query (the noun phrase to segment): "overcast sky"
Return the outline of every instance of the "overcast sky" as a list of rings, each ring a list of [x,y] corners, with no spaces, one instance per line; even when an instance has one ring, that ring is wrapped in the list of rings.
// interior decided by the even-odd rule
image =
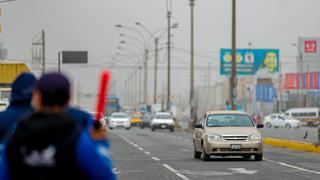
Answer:
[[[8,59],[20,60],[30,63],[31,57],[32,39],[38,36],[43,28],[46,33],[47,66],[52,69],[57,67],[57,52],[63,50],[89,50],[89,65],[81,65],[63,66],[63,70],[70,75],[83,92],[96,92],[98,74],[102,68],[109,67],[117,51],[117,48],[120,44],[123,48],[141,55],[143,51],[130,46],[122,45],[118,42],[124,38],[119,37],[120,32],[133,36],[137,36],[132,31],[115,28],[116,23],[133,27],[147,35],[135,22],[142,22],[151,32],[167,26],[166,15],[166,0],[20,0],[13,2],[0,4],[2,15],[0,19],[2,30],[0,37],[8,49]],[[295,61],[297,49],[289,44],[297,41],[297,36],[319,36],[320,26],[320,0],[238,0],[237,13],[238,17],[237,48],[248,48],[248,42],[252,42],[251,48],[275,48],[280,49],[280,59],[285,63],[284,71],[292,71],[295,67]],[[212,81],[223,78],[219,74],[219,54],[220,48],[231,48],[231,0],[196,0],[195,13],[195,34],[196,64],[200,67],[204,67],[211,63],[212,69]],[[172,15],[172,23],[179,22],[179,28],[171,30],[173,34],[172,67],[172,94],[188,95],[189,89],[189,49],[190,45],[189,30],[189,20],[190,12],[188,0],[173,0]],[[119,93],[124,88],[124,81],[135,69],[131,68],[120,68],[113,71]],[[207,68],[196,68],[196,85],[202,85],[206,77]],[[166,77],[166,72],[163,67],[159,72],[159,80],[158,91],[165,91]],[[115,66],[120,65],[142,65],[141,60],[137,59],[132,61],[116,62]],[[149,69],[149,96],[153,91],[153,68]],[[166,67],[166,50],[161,50],[160,55],[160,66]],[[151,52],[149,64],[151,68],[154,62],[153,55]],[[160,42],[163,46],[165,39]]]

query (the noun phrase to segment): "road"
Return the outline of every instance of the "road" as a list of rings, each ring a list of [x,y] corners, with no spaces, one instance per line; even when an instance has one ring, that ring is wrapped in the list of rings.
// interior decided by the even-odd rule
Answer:
[[[210,162],[204,162],[201,160],[193,159],[192,134],[188,133],[171,133],[167,131],[162,131],[152,132],[148,129],[143,129],[133,128],[129,130],[117,129],[109,132],[112,145],[111,151],[113,155],[115,170],[120,180],[142,180],[146,179],[161,180],[166,179],[171,180],[212,179],[216,180],[229,179],[245,180],[250,179],[281,179],[283,180],[320,179],[320,156],[317,154],[306,153],[265,146],[264,157],[263,161],[257,162],[253,160],[245,160],[239,157],[226,158],[214,157]]]

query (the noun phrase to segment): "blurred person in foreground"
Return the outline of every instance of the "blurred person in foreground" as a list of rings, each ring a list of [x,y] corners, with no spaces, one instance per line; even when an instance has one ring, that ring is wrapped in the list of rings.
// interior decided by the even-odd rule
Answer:
[[[19,123],[14,133],[10,138],[5,146],[0,167],[0,180],[15,179],[105,179],[116,179],[115,175],[112,169],[112,164],[108,147],[108,142],[104,136],[104,131],[100,129],[90,131],[86,128],[81,128],[83,127],[64,112],[68,109],[70,94],[70,84],[68,80],[65,76],[55,73],[49,73],[42,76],[36,83],[33,93],[32,102],[35,112]]]
[[[32,94],[35,82],[36,82],[36,78],[33,74],[29,73],[21,73],[15,80],[12,84],[11,87],[11,92],[12,90],[11,96],[10,103],[6,110],[1,112],[0,113],[0,155],[1,153],[1,149],[2,145],[9,137],[13,132],[16,127],[16,125],[21,119],[25,117],[33,111],[31,106],[31,102]]]

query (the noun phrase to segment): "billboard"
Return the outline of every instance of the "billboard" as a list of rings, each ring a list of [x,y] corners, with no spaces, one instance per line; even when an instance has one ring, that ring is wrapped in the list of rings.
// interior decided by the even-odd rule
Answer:
[[[298,40],[299,51],[301,54],[303,59],[307,59],[310,58],[315,59],[313,58],[319,59],[320,57],[320,38],[318,37],[299,37]]]
[[[62,51],[62,63],[66,64],[70,64],[77,63],[84,64],[88,63],[88,52],[86,51]]]
[[[237,65],[237,75],[252,75],[261,74],[272,75],[278,73],[279,63],[279,49],[237,49],[236,61]],[[232,55],[232,49],[223,49],[223,47],[220,51],[220,75],[231,75]]]
[[[301,74],[299,73],[289,73],[285,74],[285,89],[289,90],[304,89],[311,90],[315,90],[320,89],[320,72],[309,72]],[[302,78],[302,82],[301,80]]]

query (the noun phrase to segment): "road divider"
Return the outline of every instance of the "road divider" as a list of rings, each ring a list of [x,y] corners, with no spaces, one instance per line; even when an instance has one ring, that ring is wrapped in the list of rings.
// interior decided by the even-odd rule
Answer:
[[[265,137],[263,141],[264,143],[265,144],[278,147],[284,148],[301,151],[316,153],[320,153],[320,146],[318,146],[314,144],[306,142],[295,141],[291,140],[280,139]]]

